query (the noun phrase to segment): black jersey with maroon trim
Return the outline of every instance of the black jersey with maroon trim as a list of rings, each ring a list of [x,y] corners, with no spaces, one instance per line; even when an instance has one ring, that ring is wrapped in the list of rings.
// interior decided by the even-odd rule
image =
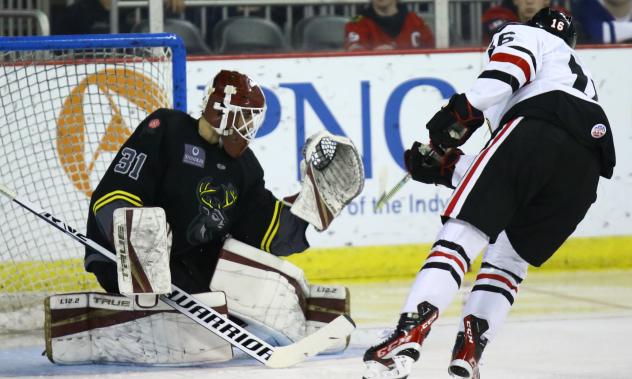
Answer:
[[[274,252],[272,241],[280,233],[279,224],[284,222],[299,234],[298,238],[307,246],[304,235],[306,224],[292,216],[264,185],[263,170],[253,152],[249,149],[238,159],[231,158],[218,144],[210,144],[198,134],[198,121],[181,111],[160,109],[148,116],[138,127],[121,148],[92,195],[87,228],[88,237],[113,251],[112,234],[112,215],[114,210],[120,207],[163,207],[172,230],[173,240],[171,253],[172,259],[199,251],[213,253],[218,251],[224,238],[229,234],[238,239],[260,249]],[[87,247],[85,264],[87,268],[92,261],[108,261],[96,252]]]
[[[607,178],[611,178],[615,161],[615,154],[612,131],[608,120],[598,101],[596,89],[591,74],[581,62],[576,52],[560,38],[544,30],[521,24],[508,24],[493,36],[486,56],[487,62],[484,69],[466,95],[471,104],[484,112],[491,121],[494,128],[501,126],[511,119],[520,116],[542,119],[565,130],[581,143],[599,153],[602,167],[601,175]]]

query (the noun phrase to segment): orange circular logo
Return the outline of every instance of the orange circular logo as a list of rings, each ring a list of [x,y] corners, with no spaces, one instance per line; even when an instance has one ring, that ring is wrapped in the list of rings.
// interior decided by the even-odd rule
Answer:
[[[167,95],[155,81],[145,75],[127,68],[109,68],[87,76],[71,90],[70,94],[64,101],[61,111],[58,117],[56,146],[61,165],[76,188],[90,197],[93,190],[90,181],[90,176],[100,155],[104,152],[116,152],[131,134],[133,125],[126,125],[120,106],[126,102],[133,104],[148,113],[162,107],[167,107],[169,103]],[[87,140],[87,133],[102,135],[89,162],[86,158],[87,145],[92,142]],[[107,99],[107,103],[100,102],[95,105],[85,101],[95,95],[86,93],[89,86],[97,86],[99,97]],[[111,117],[101,123],[92,115],[94,107],[99,113],[109,109]]]

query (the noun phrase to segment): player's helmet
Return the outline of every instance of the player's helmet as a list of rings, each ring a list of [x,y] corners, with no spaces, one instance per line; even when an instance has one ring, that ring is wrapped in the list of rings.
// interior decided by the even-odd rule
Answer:
[[[239,156],[245,149],[249,142],[253,140],[264,119],[266,107],[265,97],[261,88],[249,77],[236,71],[222,70],[215,76],[211,85],[207,87],[206,95],[203,104],[202,117],[208,121],[219,136],[225,150],[233,157]]]
[[[546,7],[537,12],[526,24],[535,27],[540,28],[563,39],[571,48],[575,48],[577,37],[577,32],[573,18],[569,15],[561,11]]]

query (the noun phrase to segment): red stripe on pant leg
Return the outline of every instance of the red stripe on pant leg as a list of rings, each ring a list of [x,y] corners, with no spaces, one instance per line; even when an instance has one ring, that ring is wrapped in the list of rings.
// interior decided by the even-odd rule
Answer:
[[[456,205],[465,188],[471,179],[476,170],[489,151],[506,132],[510,127],[514,123],[515,119],[508,122],[498,134],[487,148],[483,150],[474,163],[468,172],[466,176],[461,182],[455,192],[452,199],[448,205],[443,215],[447,217],[451,217],[451,213]]]
[[[530,67],[528,62],[521,57],[506,53],[497,53],[491,56],[490,62],[491,61],[504,62],[513,64],[520,68],[523,71],[527,84],[530,80]]]
[[[465,274],[465,268],[461,261],[457,258],[455,256],[445,253],[436,251],[431,253],[428,257],[428,258],[440,256],[443,257],[450,259],[456,262],[461,269],[464,274]]]
[[[517,292],[518,288],[511,283],[508,279],[500,275],[494,274],[479,274],[476,278],[476,280],[483,279],[491,279],[503,282],[504,283],[511,289]]]

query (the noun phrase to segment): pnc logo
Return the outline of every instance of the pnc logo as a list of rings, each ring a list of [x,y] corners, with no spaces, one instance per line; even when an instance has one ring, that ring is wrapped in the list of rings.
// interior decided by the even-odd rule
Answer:
[[[120,108],[134,105],[148,114],[158,108],[169,106],[169,97],[152,78],[128,68],[108,68],[87,76],[73,88],[64,101],[58,117],[57,128],[56,148],[62,168],[75,187],[89,197],[93,191],[90,181],[90,176],[100,155],[105,152],[117,152],[122,144],[130,135],[134,125],[127,125]],[[87,138],[92,135],[99,135],[99,140],[95,145],[94,138]],[[92,104],[91,100],[99,98],[99,104]],[[95,110],[106,114],[92,115]],[[87,158],[89,151],[93,151],[91,159]],[[92,91],[96,87],[98,96]]]

